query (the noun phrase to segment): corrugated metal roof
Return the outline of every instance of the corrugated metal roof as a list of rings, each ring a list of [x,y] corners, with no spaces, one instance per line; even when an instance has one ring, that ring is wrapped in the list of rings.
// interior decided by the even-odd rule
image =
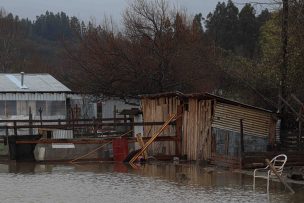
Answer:
[[[71,90],[57,80],[52,76],[49,74],[24,74],[24,83],[22,87],[21,82],[21,74],[19,73],[17,74],[0,74],[0,92],[4,93],[9,92],[71,92]]]
[[[267,112],[271,113],[275,113],[273,111],[266,109],[250,105],[246,104],[236,101],[229,99],[224,98],[210,93],[205,92],[199,93],[185,94],[181,92],[177,91],[175,92],[167,92],[155,94],[152,94],[140,95],[141,98],[146,98],[151,99],[163,97],[178,97],[182,99],[191,98],[196,98],[204,100],[213,99],[219,102],[240,106],[253,109]]]
[[[22,101],[20,100],[27,101],[50,101],[65,101],[66,99],[66,94],[62,92],[42,92],[36,93],[30,92],[18,92],[1,94],[1,91],[0,93],[0,101],[3,100],[5,101],[10,100],[15,100]]]

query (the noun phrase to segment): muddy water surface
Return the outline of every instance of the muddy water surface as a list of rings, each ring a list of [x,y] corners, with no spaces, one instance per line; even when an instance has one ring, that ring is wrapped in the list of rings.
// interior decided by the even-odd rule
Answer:
[[[60,202],[64,203],[71,202],[130,202],[135,203],[164,202],[168,203],[173,202],[242,202],[304,202],[304,185],[291,185],[296,191],[296,195],[290,195],[287,190],[277,182],[271,182],[271,188],[269,196],[266,192],[266,180],[261,179],[256,182],[257,188],[253,192],[252,185],[252,176],[246,175],[224,170],[205,167],[198,167],[195,165],[179,165],[159,163],[160,164],[147,164],[137,169],[121,164],[98,163],[90,164],[51,165],[47,164],[11,163],[13,164],[0,164],[0,202]]]

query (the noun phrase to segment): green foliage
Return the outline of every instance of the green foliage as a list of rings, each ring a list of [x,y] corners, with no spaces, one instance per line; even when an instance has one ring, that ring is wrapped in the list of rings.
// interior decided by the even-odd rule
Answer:
[[[58,66],[62,63],[63,56],[62,55],[63,49],[61,41],[72,41],[80,32],[80,21],[75,17],[70,18],[63,12],[55,14],[51,12],[46,12],[45,14],[38,16],[36,21],[31,21],[28,19],[22,19],[10,13],[8,14],[2,9],[0,12],[0,72],[17,72],[21,71],[30,72],[46,72],[55,73],[59,70]]]
[[[209,13],[205,22],[207,30],[206,31],[209,36],[214,39],[216,45],[226,50],[232,50],[235,54],[250,58],[254,58],[258,50],[257,44],[257,40],[259,36],[259,30],[262,25],[268,20],[270,13],[266,10],[262,11],[260,15],[256,16],[255,10],[251,4],[247,4],[242,8],[240,12],[231,0],[229,0],[227,5],[223,2],[217,4],[215,11],[213,13]]]
[[[239,12],[237,7],[233,4],[231,0],[229,0],[227,4],[227,6],[223,1],[222,3],[218,3],[214,12],[208,14],[206,22],[207,33],[213,37],[211,38],[214,38],[216,44],[221,47],[227,50],[235,50],[236,48],[235,46],[237,41],[238,35],[237,37],[238,27],[238,14]]]
[[[280,59],[279,55],[281,52],[281,36],[280,38],[281,31],[279,19],[279,14],[277,14],[279,13],[273,14],[271,19],[269,20],[261,27],[260,32],[259,43],[261,58],[263,63],[266,63],[272,67],[278,66],[280,62],[279,57]]]
[[[46,13],[36,17],[36,21],[33,24],[33,29],[35,34],[43,38],[48,40],[55,41],[64,38],[70,39],[73,35],[73,31],[72,27],[73,25],[75,29],[79,29],[79,21],[76,17],[72,17],[71,19],[63,12],[55,14],[47,11]]]
[[[256,47],[257,40],[259,32],[254,8],[249,4],[246,4],[242,9],[239,14],[239,24],[238,43],[240,48],[238,53],[242,53],[243,56],[248,57],[252,57],[255,51]]]
[[[202,34],[203,34],[204,31],[203,30],[202,22],[203,18],[201,13],[197,14],[194,16],[194,17],[192,25],[193,25],[193,30],[194,30],[199,33]]]
[[[275,91],[269,93],[268,95],[271,95],[272,99],[277,97],[279,84],[280,80],[280,75],[281,53],[281,31],[279,19],[279,13],[273,13],[271,18],[262,26],[260,30],[259,43],[260,54],[258,68],[259,69],[258,76],[262,80],[267,82],[267,85],[265,85],[264,89],[269,88],[272,86],[276,87]]]
[[[281,28],[281,12],[272,13],[272,17],[263,25],[261,29],[259,41],[260,51],[260,63],[262,75],[264,77],[276,84],[278,87],[280,78],[280,66],[282,61]],[[304,72],[303,66],[304,42],[302,33],[304,29],[302,14],[297,16],[297,10],[301,10],[301,8],[296,8],[291,5],[289,10],[293,11],[290,16],[289,23],[289,27],[288,54],[288,73],[287,77],[288,87],[288,92],[298,95],[298,97],[304,98],[303,92],[304,85],[302,81]]]

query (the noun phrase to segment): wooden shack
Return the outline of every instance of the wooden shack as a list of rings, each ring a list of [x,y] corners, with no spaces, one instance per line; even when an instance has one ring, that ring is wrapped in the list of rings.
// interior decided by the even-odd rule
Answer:
[[[160,142],[155,142],[149,149],[148,153],[152,155],[175,155],[187,157],[187,160],[194,160],[198,161],[203,160],[217,161],[226,160],[240,160],[242,153],[251,152],[259,152],[266,151],[274,145],[276,120],[275,115],[272,111],[244,104],[207,93],[195,94],[183,94],[179,92],[173,92],[158,94],[141,96],[141,102],[143,114],[143,118],[145,122],[152,122],[165,121],[172,112],[182,116],[176,121],[176,125],[172,125],[160,135],[163,136],[173,136],[172,141]],[[156,126],[146,126],[144,129],[144,136],[150,136],[159,128]]]

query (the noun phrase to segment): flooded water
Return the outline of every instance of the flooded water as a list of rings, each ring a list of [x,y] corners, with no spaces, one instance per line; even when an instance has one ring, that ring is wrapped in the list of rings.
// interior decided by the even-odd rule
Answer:
[[[14,163],[10,164],[0,164],[0,202],[54,202],[58,203],[77,202],[130,202],[135,203],[164,202],[168,203],[173,202],[242,202],[304,202],[304,185],[291,185],[296,191],[296,195],[290,195],[287,190],[277,182],[271,182],[271,188],[269,196],[266,192],[266,180],[261,179],[256,182],[257,187],[254,192],[252,188],[252,176],[232,172],[223,170],[215,170],[212,168],[197,167],[196,165],[178,165],[161,163],[157,164],[147,164],[137,169],[121,164],[111,164],[107,163],[55,165],[45,164]]]

